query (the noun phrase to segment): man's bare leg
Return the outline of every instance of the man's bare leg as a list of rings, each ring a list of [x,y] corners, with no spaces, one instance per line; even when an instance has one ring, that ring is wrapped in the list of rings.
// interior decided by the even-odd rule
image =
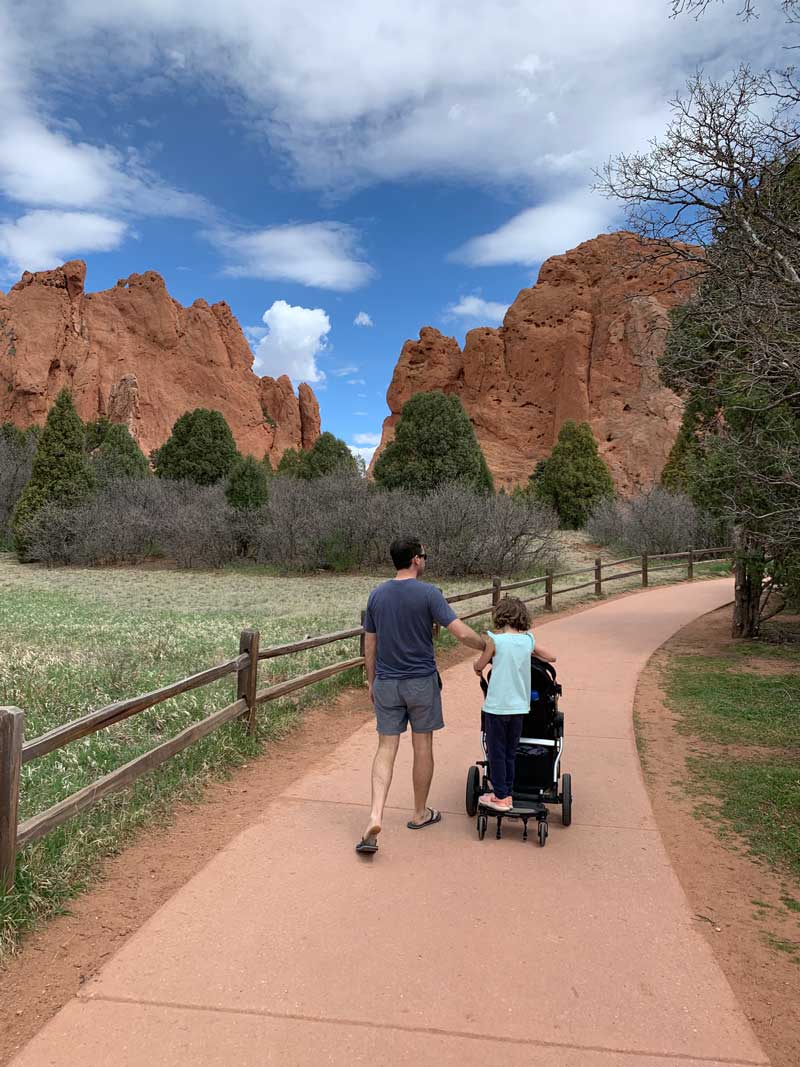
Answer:
[[[434,771],[433,742],[433,732],[412,733],[413,755],[413,771],[412,775],[415,807],[413,818],[414,823],[423,823],[428,817],[427,802]]]
[[[381,832],[384,809],[393,775],[393,771],[400,740],[400,735],[389,735],[379,734],[378,739],[378,747],[374,758],[372,770],[372,795],[370,819],[362,840],[374,839]]]

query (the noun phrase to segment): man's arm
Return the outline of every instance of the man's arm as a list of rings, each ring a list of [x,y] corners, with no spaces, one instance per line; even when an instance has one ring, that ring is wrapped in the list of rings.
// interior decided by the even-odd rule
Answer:
[[[477,634],[474,630],[459,619],[454,619],[447,627],[448,631],[460,642],[478,651],[483,651],[486,645],[485,638]]]
[[[480,656],[474,661],[473,666],[476,673],[481,674],[493,657],[495,650],[495,645],[490,636],[485,637],[485,645],[484,650]]]
[[[370,700],[373,700],[373,686],[375,678],[376,663],[377,633],[365,632],[365,663],[368,685]]]

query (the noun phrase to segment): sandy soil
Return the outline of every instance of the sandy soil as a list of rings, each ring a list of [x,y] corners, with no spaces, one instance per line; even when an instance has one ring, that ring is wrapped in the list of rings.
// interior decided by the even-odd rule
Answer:
[[[798,895],[797,885],[747,855],[741,846],[720,840],[709,820],[695,818],[695,807],[704,798],[688,797],[684,788],[687,755],[714,751],[712,747],[677,732],[675,715],[666,708],[660,680],[670,653],[706,651],[711,655],[731,645],[729,607],[698,620],[678,633],[655,655],[639,680],[635,710],[642,762],[659,829],[698,923],[774,1067],[796,1067],[800,1062],[800,1012],[798,1008],[800,969],[791,956],[770,946],[770,939],[798,940],[800,915],[786,911],[780,897]],[[757,664],[773,671],[774,662],[765,660]],[[751,746],[745,754],[757,754]]]

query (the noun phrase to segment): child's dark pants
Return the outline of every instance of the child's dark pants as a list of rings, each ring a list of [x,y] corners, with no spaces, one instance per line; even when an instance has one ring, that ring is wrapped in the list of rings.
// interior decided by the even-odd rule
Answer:
[[[484,722],[489,765],[489,773],[495,796],[499,799],[504,799],[512,794],[514,778],[516,752],[522,732],[524,714],[503,715],[485,713]]]

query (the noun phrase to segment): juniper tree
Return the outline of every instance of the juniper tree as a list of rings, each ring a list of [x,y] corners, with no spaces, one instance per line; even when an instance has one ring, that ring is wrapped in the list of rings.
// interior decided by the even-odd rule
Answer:
[[[230,474],[238,454],[232,433],[224,417],[219,411],[199,408],[180,416],[174,424],[171,436],[153,455],[157,475],[163,478],[192,481],[199,485],[211,485],[225,478]]]
[[[39,437],[32,465],[31,478],[21,495],[14,510],[13,527],[16,546],[21,559],[27,559],[26,527],[42,507],[51,502],[68,508],[83,503],[93,495],[95,488],[95,479],[88,462],[85,450],[84,426],[75,409],[69,392],[65,389],[59,393]]]
[[[555,508],[563,527],[581,530],[600,499],[614,495],[614,484],[607,466],[599,454],[596,440],[588,423],[569,420],[562,424],[557,441],[549,457],[538,462],[530,480],[530,490],[536,497]]]
[[[147,477],[150,473],[149,462],[125,424],[109,424],[99,445],[91,457],[92,464],[99,484],[106,484],[110,481],[119,478],[128,478],[139,479]]]
[[[269,496],[269,476],[263,462],[259,462],[252,456],[240,456],[234,465],[226,489],[226,498],[231,506],[241,510],[254,510],[265,505]]]
[[[376,461],[373,474],[376,484],[388,489],[402,488],[422,492],[430,491],[443,485],[456,482],[479,491],[492,492],[494,487],[492,477],[476,437],[474,429],[458,397],[434,391],[414,394],[404,405],[396,426],[394,439],[388,443]]]

